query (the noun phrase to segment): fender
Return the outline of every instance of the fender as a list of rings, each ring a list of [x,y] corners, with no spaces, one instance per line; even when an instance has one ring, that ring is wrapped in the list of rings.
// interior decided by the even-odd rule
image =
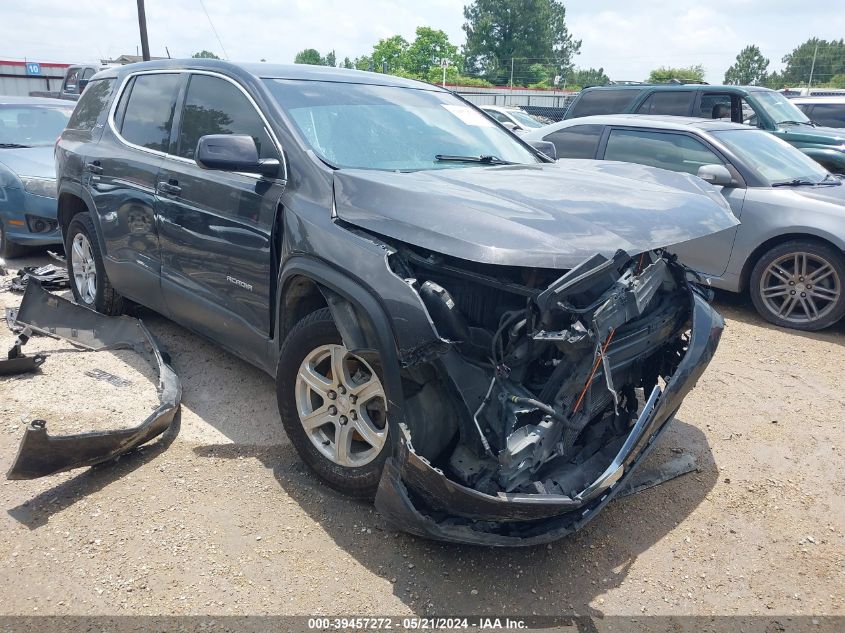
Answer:
[[[306,256],[296,255],[289,258],[285,264],[279,278],[276,306],[280,306],[284,291],[290,279],[295,276],[302,276],[315,281],[324,296],[347,349],[364,352],[371,351],[378,355],[382,369],[385,390],[391,415],[391,422],[404,424],[404,400],[399,370],[401,366],[390,320],[373,293],[347,275],[321,260]],[[280,335],[280,315],[276,317],[276,341]]]
[[[82,200],[86,207],[96,228],[96,237],[99,244],[100,252],[106,256],[108,255],[102,235],[99,215],[97,214],[95,205],[91,196],[87,189],[78,181],[63,180],[59,189],[59,198],[65,193],[73,195]],[[58,218],[62,234],[63,243],[66,238],[64,228],[60,218]]]

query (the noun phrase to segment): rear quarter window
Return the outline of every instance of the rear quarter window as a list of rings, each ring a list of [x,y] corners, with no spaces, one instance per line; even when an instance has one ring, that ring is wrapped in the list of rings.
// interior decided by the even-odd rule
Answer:
[[[637,114],[667,115],[676,116],[688,116],[694,95],[693,91],[659,91],[651,94],[640,106],[637,110]]]
[[[578,125],[558,130],[546,136],[543,140],[555,144],[557,158],[571,158],[594,159],[604,126],[600,125]]]
[[[628,89],[601,89],[603,90],[584,91],[573,103],[565,118],[572,118],[593,115],[624,113],[637,96],[641,95],[640,91]]]
[[[72,130],[91,131],[97,126],[101,126],[105,124],[109,106],[114,90],[116,79],[111,79],[94,80],[89,83],[79,100],[68,123],[67,128]]]

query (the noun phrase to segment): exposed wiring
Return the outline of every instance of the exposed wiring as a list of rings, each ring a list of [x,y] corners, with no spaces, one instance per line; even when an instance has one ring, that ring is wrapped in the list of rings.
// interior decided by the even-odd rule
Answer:
[[[596,359],[591,372],[577,401],[573,409],[573,413],[577,413],[590,386],[600,363],[601,363],[612,339],[615,332],[615,328],[612,328],[597,358]]]

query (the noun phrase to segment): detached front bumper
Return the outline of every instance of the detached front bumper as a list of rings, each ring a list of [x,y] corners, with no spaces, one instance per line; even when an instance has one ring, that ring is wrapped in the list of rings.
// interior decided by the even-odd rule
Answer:
[[[158,436],[168,429],[179,407],[181,396],[181,382],[164,358],[153,337],[139,320],[124,316],[108,317],[46,292],[37,281],[31,281],[28,285],[17,316],[17,321],[42,334],[63,339],[82,349],[90,351],[103,351],[115,349],[131,349],[146,359],[158,373],[159,405],[145,420],[135,427],[60,436],[48,435],[45,420],[33,420],[27,427],[16,456],[6,476],[10,480],[38,478],[80,467],[95,465],[115,458]]]
[[[375,501],[378,511],[400,529],[418,535],[440,540],[491,546],[523,546],[553,541],[581,528],[590,520],[619,492],[654,445],[655,440],[668,424],[713,357],[724,326],[724,320],[701,296],[692,292],[692,322],[689,345],[685,354],[664,390],[654,389],[624,443],[601,476],[576,496],[544,494],[485,494],[452,481],[425,459],[415,453],[407,436],[401,438],[393,455],[387,460]]]

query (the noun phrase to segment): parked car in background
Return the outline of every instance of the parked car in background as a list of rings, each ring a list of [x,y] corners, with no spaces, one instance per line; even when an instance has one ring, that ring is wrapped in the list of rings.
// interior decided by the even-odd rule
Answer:
[[[629,113],[652,115],[683,116],[731,121],[748,125],[767,131],[796,147],[834,173],[845,173],[845,130],[817,125],[789,99],[780,93],[763,87],[662,84],[648,85],[594,87],[583,90],[566,111],[565,120],[584,116]]]
[[[713,286],[735,292],[748,291],[758,312],[767,320],[781,326],[814,331],[831,325],[845,315],[845,187],[840,177],[834,176],[794,147],[765,132],[739,124],[701,119],[639,115],[610,115],[571,119],[528,133],[525,138],[553,143],[558,157],[622,161],[696,175],[719,187],[742,225],[672,248],[684,262],[708,278]]]
[[[551,540],[582,527],[623,487],[715,352],[723,323],[687,270],[660,248],[737,224],[717,190],[697,178],[639,166],[592,163],[573,169],[557,164],[445,89],[399,77],[319,66],[243,65],[196,59],[135,64],[94,75],[57,147],[59,209],[74,297],[79,303],[112,315],[121,312],[125,298],[149,307],[209,338],[275,377],[282,423],[303,461],[329,485],[352,495],[375,498],[378,510],[406,531],[439,539],[495,545],[525,544]]]
[[[68,68],[60,91],[59,98],[75,101],[79,99],[87,84],[93,75],[109,66],[101,63],[84,63],[72,65]]]
[[[71,116],[74,104],[59,100],[33,97],[0,97],[0,257],[11,258],[23,255],[26,246],[57,244],[62,242],[56,216],[57,209],[54,152],[55,142]]]
[[[545,124],[519,108],[489,105],[478,106],[493,118],[513,131],[522,131],[541,127]]]
[[[841,96],[818,96],[796,97],[790,101],[800,108],[816,125],[838,128],[845,128],[845,95]]]

